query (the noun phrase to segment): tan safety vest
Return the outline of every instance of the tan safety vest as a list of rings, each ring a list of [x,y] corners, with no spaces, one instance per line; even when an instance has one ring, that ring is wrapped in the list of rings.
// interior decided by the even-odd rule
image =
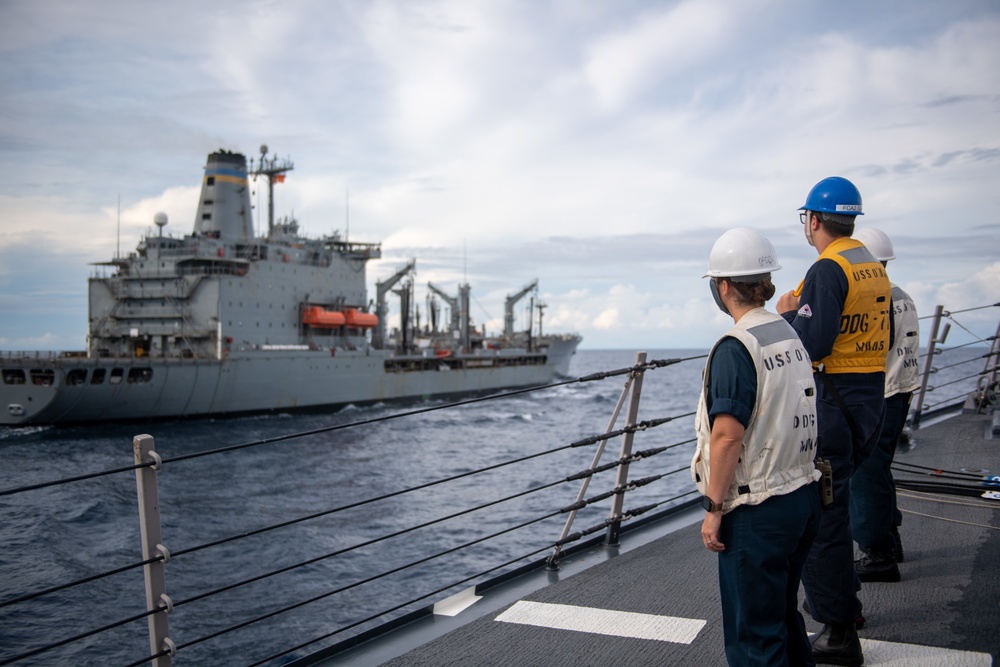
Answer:
[[[749,352],[757,373],[756,401],[744,434],[742,451],[733,481],[723,502],[724,513],[742,504],[758,504],[770,496],[787,494],[819,478],[814,462],[817,438],[815,385],[809,357],[794,329],[781,317],[758,307],[745,314],[725,336],[738,339]],[[691,466],[692,479],[703,496],[708,492],[711,429],[705,399],[710,382],[709,373],[717,342],[707,360],[695,424],[698,442]]]
[[[887,359],[885,396],[889,397],[899,393],[914,392],[919,386],[919,328],[918,317],[915,305],[911,297],[901,289],[893,284],[892,291],[893,312],[895,331],[895,344]]]

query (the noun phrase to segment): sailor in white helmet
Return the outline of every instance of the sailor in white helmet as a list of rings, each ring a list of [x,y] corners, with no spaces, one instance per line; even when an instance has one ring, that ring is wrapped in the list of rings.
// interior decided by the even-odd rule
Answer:
[[[776,292],[769,273],[780,268],[771,242],[753,229],[735,228],[722,235],[713,246],[709,261],[710,288],[717,306],[736,322],[709,353],[696,420],[697,448],[690,468],[706,509],[701,532],[704,547],[717,554],[726,654],[730,665],[812,664],[811,647],[797,603],[801,571],[820,523],[819,473],[814,464],[816,436],[816,397],[811,362],[795,330],[781,317],[764,309],[764,304]]]
[[[862,555],[856,562],[856,570],[860,581],[896,582],[900,579],[898,563],[904,559],[898,528],[903,517],[897,508],[895,486],[890,467],[893,461],[898,441],[905,426],[913,391],[919,387],[919,327],[917,311],[912,298],[897,285],[891,284],[895,334],[894,347],[889,352],[886,364],[885,393],[886,411],[880,435],[872,454],[857,468],[851,480],[851,526],[854,539],[858,544]],[[885,266],[889,260],[895,259],[894,248],[888,236],[879,229],[868,227],[857,230],[853,237],[864,244],[875,258]]]

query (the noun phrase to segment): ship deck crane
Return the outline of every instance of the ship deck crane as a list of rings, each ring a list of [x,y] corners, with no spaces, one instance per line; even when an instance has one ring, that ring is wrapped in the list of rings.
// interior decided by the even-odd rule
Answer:
[[[450,331],[459,333],[463,350],[469,350],[471,346],[470,334],[471,322],[469,311],[470,286],[467,284],[459,285],[459,298],[452,297],[428,281],[428,288],[439,296],[449,304],[451,311],[451,320]]]
[[[376,313],[378,320],[373,335],[373,346],[377,348],[383,347],[385,343],[385,319],[387,311],[386,300],[386,296],[395,285],[403,278],[416,268],[416,259],[413,259],[403,268],[398,271],[385,281],[380,281],[376,282]]]
[[[450,313],[451,321],[450,330],[455,331],[460,330],[461,309],[458,298],[451,296],[430,282],[427,283],[428,288],[446,302],[450,308]]]
[[[517,293],[506,297],[504,309],[504,338],[511,339],[514,335],[514,307],[522,298],[532,290],[537,289],[538,280],[536,277],[532,282]]]

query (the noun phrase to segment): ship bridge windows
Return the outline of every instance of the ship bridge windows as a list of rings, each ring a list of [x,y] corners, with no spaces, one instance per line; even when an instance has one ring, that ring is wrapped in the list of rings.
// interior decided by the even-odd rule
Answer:
[[[23,370],[19,369],[2,369],[2,377],[4,384],[13,385],[22,385],[26,384],[26,376]]]
[[[112,368],[109,378],[109,384],[115,385],[121,383],[124,377],[124,369],[120,368]]]
[[[67,386],[77,386],[86,384],[87,378],[87,371],[84,369],[71,369],[66,376],[66,382]]]
[[[52,386],[55,381],[55,374],[53,370],[49,369],[32,369],[30,372],[31,380],[32,384],[42,386]]]
[[[103,383],[106,375],[106,369],[101,368],[97,368],[92,372],[91,379],[91,385],[98,385]]]

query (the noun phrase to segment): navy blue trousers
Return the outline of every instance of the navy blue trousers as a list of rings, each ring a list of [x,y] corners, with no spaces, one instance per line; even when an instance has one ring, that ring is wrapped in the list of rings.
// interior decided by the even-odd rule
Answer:
[[[894,459],[898,441],[904,427],[909,409],[911,393],[901,393],[887,398],[885,416],[879,438],[870,456],[859,466],[851,480],[851,526],[854,539],[862,548],[884,555],[890,554],[893,547],[892,529],[900,524],[901,516],[897,509],[895,484],[890,467]]]
[[[853,541],[850,516],[850,483],[856,467],[864,462],[873,449],[880,431],[884,413],[884,373],[831,375],[841,396],[854,418],[859,430],[858,440],[854,438],[844,413],[827,391],[824,381],[817,377],[817,427],[819,435],[819,455],[831,462],[833,473],[834,504],[821,512],[820,531],[811,549],[802,574],[802,582],[812,617],[819,623],[854,623],[862,607],[857,595],[860,585],[855,570]]]
[[[719,536],[726,550],[719,554],[718,565],[726,654],[729,666],[788,665],[814,665],[803,619],[797,608],[797,598],[802,568],[819,527],[820,515],[819,493],[816,484],[809,484],[785,495],[774,496],[757,505],[742,505],[722,516]]]

